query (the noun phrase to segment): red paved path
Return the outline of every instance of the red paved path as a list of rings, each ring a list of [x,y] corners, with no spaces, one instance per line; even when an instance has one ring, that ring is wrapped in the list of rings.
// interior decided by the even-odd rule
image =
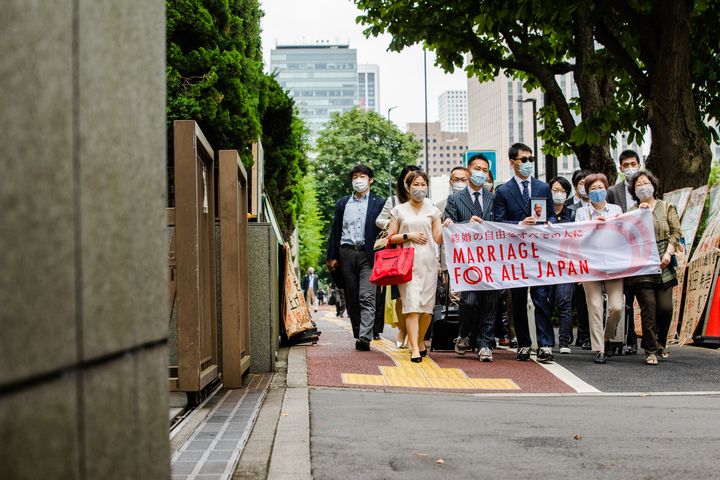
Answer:
[[[416,388],[383,386],[355,385],[344,385],[341,374],[357,374],[380,375],[380,366],[392,367],[396,365],[394,361],[384,353],[377,350],[374,341],[370,352],[356,351],[348,317],[336,320],[333,306],[332,310],[324,307],[314,317],[322,334],[317,346],[307,346],[308,384],[312,386],[373,389],[387,391],[444,391],[456,393],[496,393],[500,390],[469,389]],[[496,348],[493,363],[478,362],[476,354],[468,354],[461,358],[452,352],[429,352],[429,356],[440,368],[457,368],[463,370],[469,378],[510,379],[521,389],[517,390],[501,390],[516,393],[557,393],[574,392],[573,389],[533,361],[519,362],[515,359],[515,352]],[[382,337],[392,340],[395,331],[388,328]]]

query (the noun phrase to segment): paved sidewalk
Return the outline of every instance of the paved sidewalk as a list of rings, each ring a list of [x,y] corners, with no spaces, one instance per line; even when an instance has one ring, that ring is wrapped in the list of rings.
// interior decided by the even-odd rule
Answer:
[[[295,347],[281,349],[279,353],[278,370],[274,378],[251,435],[242,454],[234,475],[233,479],[260,480],[268,479],[285,480],[312,480],[310,456],[310,417],[307,378],[307,370],[304,345]]]

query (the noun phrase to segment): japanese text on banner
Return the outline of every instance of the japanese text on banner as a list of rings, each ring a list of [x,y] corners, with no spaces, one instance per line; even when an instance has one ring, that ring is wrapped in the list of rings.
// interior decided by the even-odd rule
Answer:
[[[452,289],[456,291],[487,290],[622,278],[631,276],[660,273],[660,259],[658,254],[651,211],[639,209],[608,220],[531,226],[524,226],[493,222],[453,224],[443,230],[445,252]]]

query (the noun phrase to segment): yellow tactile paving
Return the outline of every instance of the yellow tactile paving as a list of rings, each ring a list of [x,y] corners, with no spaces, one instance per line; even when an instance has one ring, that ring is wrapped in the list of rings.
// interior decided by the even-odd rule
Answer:
[[[398,387],[417,388],[432,388],[430,384],[424,378],[420,377],[387,377],[388,386]]]
[[[387,385],[385,378],[379,375],[355,374],[347,374],[343,373],[342,376],[343,383],[348,384],[357,384],[366,385],[383,386]]]
[[[455,368],[442,368],[429,357],[425,357],[420,364],[411,363],[409,350],[397,350],[393,342],[385,339],[372,342],[373,348],[384,353],[394,362],[396,366],[379,366],[380,375],[342,373],[342,382],[347,385],[385,386],[412,388],[475,390],[520,390],[519,386],[511,379],[471,378],[461,369]],[[347,330],[351,329],[347,322],[339,319],[329,318],[329,320]]]

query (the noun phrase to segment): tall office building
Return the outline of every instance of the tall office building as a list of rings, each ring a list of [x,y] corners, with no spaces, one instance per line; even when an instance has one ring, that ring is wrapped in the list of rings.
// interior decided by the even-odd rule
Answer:
[[[446,132],[459,132],[468,133],[468,110],[467,91],[463,90],[450,90],[442,93],[438,98],[439,116],[441,131]]]
[[[373,111],[381,114],[380,105],[379,72],[379,65],[361,64],[358,67],[358,92],[357,105],[362,109],[366,111]]]
[[[322,42],[314,44],[278,45],[270,53],[270,70],[277,72],[277,79],[280,85],[287,90],[294,99],[302,117],[310,131],[310,138],[313,143],[316,141],[318,134],[333,112],[345,112],[350,110],[356,105],[358,81],[357,70],[357,52],[346,44]]]
[[[467,133],[455,132],[446,132],[441,130],[440,122],[428,123],[428,167],[426,173],[431,177],[449,174],[452,168],[456,166],[462,166],[464,153],[468,150],[468,138]],[[425,137],[425,123],[409,123],[407,126],[407,131],[414,134],[423,146]],[[421,149],[416,164],[425,170],[425,150]]]
[[[521,82],[499,75],[494,80],[481,83],[474,77],[468,79],[468,141],[470,150],[495,151],[497,156],[497,182],[505,182],[512,176],[507,153],[510,145],[517,142],[524,143],[533,148],[533,125],[531,104],[517,101],[535,97],[540,109],[542,100],[540,92],[526,93]],[[538,166],[540,179],[544,177],[544,165],[541,161]],[[538,138],[538,150],[543,145]]]

